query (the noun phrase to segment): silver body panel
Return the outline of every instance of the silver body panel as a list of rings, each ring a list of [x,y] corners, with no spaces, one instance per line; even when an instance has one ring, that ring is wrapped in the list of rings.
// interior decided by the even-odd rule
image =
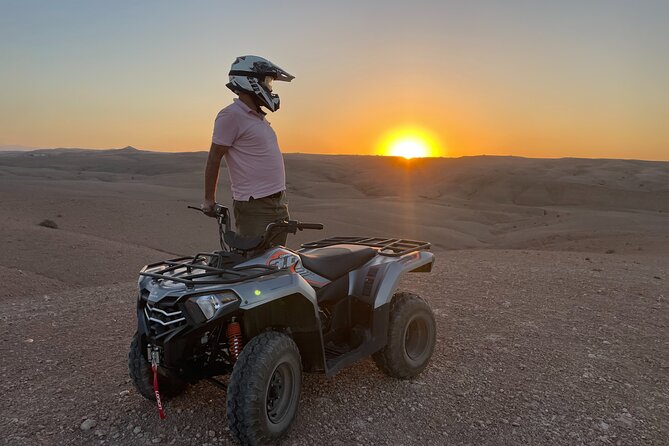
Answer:
[[[377,308],[390,302],[398,286],[401,277],[406,273],[426,265],[434,262],[434,254],[424,251],[416,251],[399,257],[391,257],[378,255],[361,267],[349,273],[349,295],[358,297],[373,304],[373,308]],[[366,280],[370,275],[370,270],[375,268],[377,272],[371,284],[371,289],[368,296],[365,296],[365,284]]]
[[[297,252],[283,247],[276,247],[257,257],[244,262],[236,267],[256,265],[275,266],[286,271],[231,284],[201,285],[189,288],[185,284],[166,280],[156,281],[150,277],[140,276],[138,283],[140,289],[149,290],[148,302],[152,304],[159,302],[167,296],[184,296],[197,294],[218,293],[228,290],[235,292],[241,299],[241,310],[249,309],[257,307],[292,294],[302,294],[312,303],[317,315],[318,309],[316,290],[329,284],[331,281],[304,267]],[[435,255],[426,251],[416,251],[397,257],[377,255],[360,267],[348,273],[349,277],[349,295],[355,296],[377,308],[390,302],[401,278],[404,274],[433,262]],[[308,253],[316,250],[310,249],[297,251]],[[374,271],[373,280],[369,279]]]

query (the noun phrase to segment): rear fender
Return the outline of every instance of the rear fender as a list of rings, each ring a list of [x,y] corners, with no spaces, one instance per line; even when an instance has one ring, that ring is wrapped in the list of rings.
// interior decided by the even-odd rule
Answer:
[[[403,275],[408,272],[430,271],[434,260],[434,254],[424,251],[416,251],[399,257],[377,256],[362,268],[351,273],[351,285],[350,294],[371,305],[376,309],[390,302]]]

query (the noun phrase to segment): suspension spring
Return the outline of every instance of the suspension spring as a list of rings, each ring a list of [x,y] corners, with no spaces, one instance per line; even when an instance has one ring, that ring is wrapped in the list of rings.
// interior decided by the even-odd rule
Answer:
[[[240,353],[243,347],[243,341],[240,324],[236,322],[234,316],[230,322],[227,327],[227,332],[228,344],[230,355],[234,363],[238,358]]]

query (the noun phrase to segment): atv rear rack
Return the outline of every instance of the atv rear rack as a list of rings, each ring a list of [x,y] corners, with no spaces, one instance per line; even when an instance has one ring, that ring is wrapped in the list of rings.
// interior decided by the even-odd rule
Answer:
[[[378,254],[391,257],[397,257],[419,250],[429,250],[431,246],[429,242],[404,239],[376,237],[363,237],[346,236],[342,237],[332,237],[317,241],[302,244],[301,247],[306,249],[319,248],[342,244],[350,244],[368,246],[375,248],[379,248]]]
[[[219,253],[199,253],[194,256],[183,257],[150,264],[143,268],[139,274],[143,276],[150,277],[157,281],[161,280],[182,283],[190,288],[196,285],[207,285],[235,283],[264,276],[282,271],[275,267],[260,265],[254,265],[242,267],[222,268],[211,266],[212,262],[218,259]]]

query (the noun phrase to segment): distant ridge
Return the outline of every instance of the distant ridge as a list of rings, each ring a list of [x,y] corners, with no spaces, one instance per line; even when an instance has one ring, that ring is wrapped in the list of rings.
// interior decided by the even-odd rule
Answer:
[[[89,148],[61,147],[34,147],[15,145],[0,145],[0,152],[44,152],[53,151],[57,152],[68,151],[81,151],[102,152],[125,153],[131,153],[146,152],[146,150],[142,150],[130,145],[122,148],[101,149]]]
[[[43,148],[36,147],[32,147],[17,145],[13,145],[9,144],[11,145],[0,145],[0,151],[5,151],[12,152],[21,151],[21,152],[37,150],[41,149]]]

